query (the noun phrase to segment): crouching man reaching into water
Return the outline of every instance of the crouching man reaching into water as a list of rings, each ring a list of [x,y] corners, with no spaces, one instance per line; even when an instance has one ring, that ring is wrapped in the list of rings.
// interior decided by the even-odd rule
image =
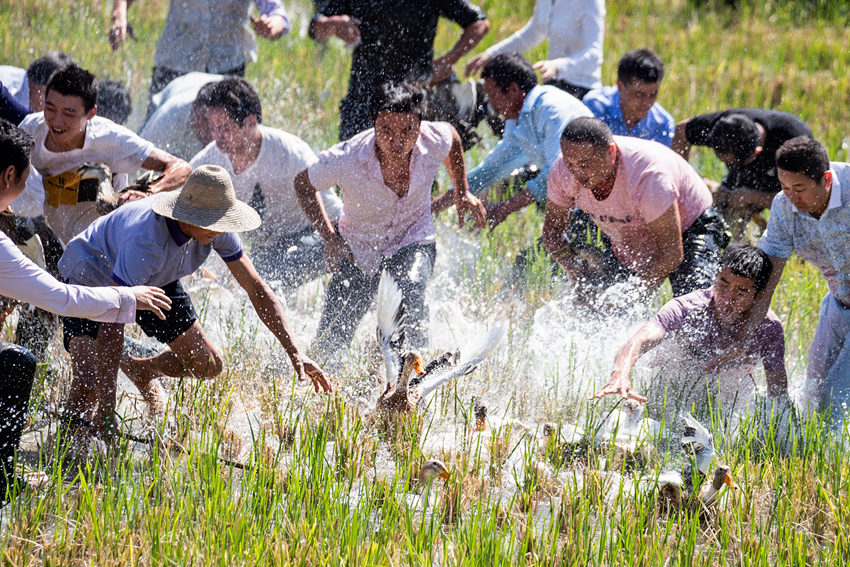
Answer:
[[[321,153],[317,162],[297,175],[295,188],[301,206],[325,242],[325,260],[334,274],[329,284],[315,347],[321,354],[328,355],[350,344],[359,323],[369,308],[376,293],[382,269],[387,269],[400,285],[407,322],[407,338],[412,348],[426,348],[428,343],[428,311],[425,302],[425,288],[431,276],[436,256],[434,229],[431,216],[431,189],[440,165],[445,164],[456,192],[454,199],[461,227],[466,213],[471,213],[478,228],[485,227],[486,214],[482,203],[468,192],[461,138],[452,126],[443,122],[424,122],[420,119],[424,94],[420,89],[407,84],[380,87],[371,99],[370,115],[376,126]],[[316,189],[337,185],[342,191],[343,208],[337,235]]]
[[[299,379],[311,378],[316,391],[333,392],[333,387],[319,367],[301,352],[293,340],[283,309],[276,296],[259,276],[243,251],[241,241],[236,233],[256,229],[261,223],[259,216],[250,206],[237,200],[229,175],[219,166],[202,166],[193,172],[180,192],[168,193],[128,204],[97,220],[82,234],[69,243],[60,263],[60,271],[71,283],[87,285],[160,285],[171,299],[171,310],[163,321],[141,313],[136,320],[144,332],[169,346],[168,350],[152,358],[138,359],[123,356],[123,324],[102,324],[72,317],[64,318],[65,345],[71,355],[74,373],[68,406],[74,417],[90,420],[99,404],[103,423],[110,422],[115,401],[117,372],[120,366],[155,410],[161,410],[165,402],[165,394],[158,380],[160,376],[178,377],[186,374],[199,379],[215,378],[222,370],[223,360],[201,328],[191,300],[178,281],[202,265],[213,249],[222,258],[238,283],[246,291],[260,318],[278,339],[290,358]]]
[[[668,148],[656,142],[612,135],[610,129],[596,118],[577,118],[566,126],[561,137],[562,156],[557,159],[550,170],[543,234],[544,245],[582,291],[588,283],[605,286],[638,275],[647,291],[655,291],[669,276],[674,296],[679,296],[710,285],[716,272],[720,251],[726,243],[724,223],[711,207],[711,194],[703,181],[692,167]],[[606,254],[596,274],[589,274],[575,250],[587,245],[581,237],[568,241],[568,229],[576,206],[587,213],[606,237]]]
[[[670,301],[619,350],[609,382],[595,394],[596,399],[612,393],[646,403],[647,398],[633,391],[629,377],[633,367],[640,357],[664,343],[670,346],[658,360],[666,361],[662,373],[668,380],[658,379],[649,387],[651,407],[665,405],[674,410],[690,408],[692,404],[705,409],[710,394],[726,413],[750,401],[755,393],[751,373],[760,359],[764,367],[767,381],[767,395],[787,397],[787,376],[784,361],[784,330],[773,310],[762,316],[757,331],[739,351],[738,357],[716,378],[703,369],[714,354],[734,343],[741,323],[747,318],[756,302],[764,297],[773,265],[767,254],[749,244],[737,243],[727,248],[720,260],[720,270],[710,288],[698,290]]]
[[[130,322],[143,311],[150,312],[152,319],[165,317],[161,312],[169,309],[170,301],[161,289],[144,286],[126,288],[112,287],[86,287],[62,284],[25,257],[7,236],[0,231],[0,295],[27,302],[51,312],[88,318],[94,320],[120,324]],[[14,456],[26,420],[29,398],[36,371],[36,358],[25,348],[0,341],[0,507],[12,497],[14,493],[27,485],[38,484],[44,475],[33,475],[26,480],[14,477]],[[4,120],[0,120],[0,210],[6,208],[24,189],[31,169],[29,161],[34,145],[33,139],[28,133]]]

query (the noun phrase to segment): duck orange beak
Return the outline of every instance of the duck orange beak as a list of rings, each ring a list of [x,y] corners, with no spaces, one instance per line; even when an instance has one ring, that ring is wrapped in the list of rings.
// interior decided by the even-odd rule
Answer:
[[[412,366],[414,371],[420,376],[424,376],[424,371],[421,359],[417,358],[413,362]]]
[[[737,486],[734,481],[731,475],[732,474],[726,473],[725,477],[724,475],[723,483],[727,485],[730,489],[735,490],[737,489]]]
[[[447,471],[443,471],[439,476],[439,478],[446,480],[448,480],[452,477],[450,477],[450,473]]]

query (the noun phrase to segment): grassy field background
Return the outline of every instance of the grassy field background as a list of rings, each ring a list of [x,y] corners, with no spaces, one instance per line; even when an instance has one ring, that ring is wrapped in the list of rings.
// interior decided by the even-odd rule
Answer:
[[[11,565],[216,565],[351,564],[776,565],[845,564],[850,556],[847,439],[809,421],[782,447],[762,423],[746,420],[737,439],[726,439],[715,421],[720,458],[732,466],[740,491],[726,496],[715,514],[661,510],[656,493],[636,487],[679,459],[672,451],[639,472],[598,471],[599,460],[571,463],[558,458],[557,441],[541,442],[537,424],[588,421],[610,409],[614,401],[589,406],[581,397],[607,377],[616,346],[647,314],[640,311],[621,321],[585,320],[571,310],[564,281],[551,281],[546,259],[537,260],[527,272],[528,286],[519,295],[504,288],[514,255],[539,235],[542,214],[529,208],[491,233],[474,235],[452,229],[453,212],[444,214],[438,227],[440,254],[430,299],[437,346],[462,344],[500,315],[513,319],[509,342],[470,379],[441,391],[428,415],[412,421],[393,437],[380,436],[365,404],[377,387],[368,328],[359,335],[354,359],[337,378],[342,395],[330,401],[292,384],[288,363],[270,360],[271,341],[231,284],[196,284],[203,321],[225,353],[228,370],[214,382],[173,381],[171,428],[178,428],[188,454],[124,441],[102,452],[79,473],[45,442],[51,412],[67,387],[68,369],[61,347],[55,350],[63,371],[38,385],[31,406],[30,459],[41,460],[52,479],[47,491],[22,496],[0,514],[0,563]],[[608,3],[603,83],[613,84],[618,56],[630,48],[648,47],[660,54],[668,67],[659,101],[678,119],[731,106],[774,107],[803,117],[838,162],[850,160],[850,32],[846,7],[837,2],[745,2],[741,11],[677,0],[626,0]],[[169,3],[163,0],[145,0],[131,7],[130,18],[140,39],[112,54],[106,40],[112,4],[85,0],[0,0],[0,63],[23,67],[44,52],[61,48],[100,77],[123,80],[134,93],[133,126],[143,114],[155,46]],[[291,34],[276,43],[260,42],[259,59],[247,72],[263,99],[266,124],[293,132],[321,151],[336,141],[337,105],[346,89],[350,51],[336,41],[320,46],[305,36],[312,5],[287,4],[294,23]],[[773,306],[786,326],[789,370],[796,381],[802,376],[825,284],[813,268],[791,261]],[[528,21],[532,0],[481,2],[493,25],[482,49],[509,35]],[[324,287],[320,281],[285,299],[299,341],[311,340]],[[453,478],[439,487],[430,511],[417,506],[416,471],[427,458],[444,458]],[[499,414],[486,433],[471,431],[470,395],[490,397]],[[710,152],[697,151],[692,163],[706,176],[720,178],[723,168]],[[458,32],[448,23],[439,29],[437,54],[449,49]],[[467,163],[475,164],[495,141],[487,136],[484,147],[470,152]],[[254,465],[250,470],[225,466],[218,456]],[[121,399],[127,416],[139,415],[131,396]],[[545,43],[526,55],[533,61],[545,57]],[[126,428],[150,433],[129,418]],[[515,418],[532,430],[524,439]]]

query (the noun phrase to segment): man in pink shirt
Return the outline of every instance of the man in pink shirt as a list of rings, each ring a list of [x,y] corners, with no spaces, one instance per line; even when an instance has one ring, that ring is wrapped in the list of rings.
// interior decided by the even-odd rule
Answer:
[[[375,126],[319,154],[319,161],[297,175],[295,189],[302,208],[325,242],[325,261],[334,274],[329,285],[315,345],[317,352],[327,355],[350,344],[358,325],[374,298],[382,269],[387,269],[396,280],[402,292],[409,347],[424,348],[428,342],[428,311],[425,301],[425,287],[431,275],[436,255],[434,231],[431,215],[431,188],[440,165],[444,163],[455,188],[455,201],[461,227],[466,213],[472,213],[477,228],[484,228],[486,217],[483,205],[468,190],[461,139],[453,126],[443,122],[424,122],[420,120],[424,92],[406,83],[394,86],[384,85],[377,89],[370,102],[370,114]],[[317,194],[317,188],[338,186],[342,193],[343,209],[339,222],[339,234],[335,231]]]
[[[136,311],[146,310],[154,312],[160,319],[165,318],[161,310],[170,310],[170,301],[161,289],[145,286],[121,288],[115,287],[87,287],[67,285],[60,282],[26,258],[7,236],[0,231],[0,295],[27,302],[50,312],[108,322],[130,322],[135,319]],[[14,477],[13,459],[25,421],[30,393],[36,369],[36,359],[30,351],[22,347],[0,341],[0,452],[0,507],[28,482],[34,484],[41,480],[36,476],[26,480]],[[15,198],[23,192],[31,169],[30,156],[34,146],[33,138],[23,130],[0,118],[0,210],[6,209]]]
[[[712,196],[702,179],[686,161],[660,143],[635,138],[614,136],[603,122],[594,118],[578,118],[566,127],[561,138],[562,155],[555,161],[550,172],[543,237],[546,248],[567,272],[576,285],[609,285],[634,275],[640,278],[646,291],[655,291],[669,276],[675,297],[712,285],[722,247],[728,242],[723,221],[711,208]],[[606,237],[604,258],[594,274],[576,252],[586,245],[584,235],[570,236],[568,231],[575,207],[587,213]]]

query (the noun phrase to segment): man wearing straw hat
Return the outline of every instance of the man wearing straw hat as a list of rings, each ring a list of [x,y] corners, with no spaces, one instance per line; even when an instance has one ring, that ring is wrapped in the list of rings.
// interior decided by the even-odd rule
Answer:
[[[262,221],[253,208],[237,200],[229,174],[220,166],[201,166],[192,173],[180,192],[171,192],[128,204],[94,222],[87,230],[69,243],[59,265],[61,273],[72,283],[86,285],[160,285],[171,299],[172,307],[163,321],[142,313],[135,320],[146,334],[168,345],[169,349],[152,358],[140,359],[122,356],[123,324],[103,324],[71,317],[64,318],[65,345],[71,355],[74,373],[68,405],[71,421],[79,425],[94,421],[98,427],[110,424],[115,403],[117,372],[120,367],[134,383],[155,411],[163,410],[166,398],[158,377],[189,375],[199,379],[215,378],[222,370],[223,360],[201,328],[191,300],[178,281],[201,266],[213,249],[217,252],[249,297],[262,321],[278,339],[290,358],[300,380],[311,377],[316,391],[333,392],[333,387],[320,368],[300,351],[294,342],[281,304],[244,254],[238,233],[256,229]],[[99,405],[101,419],[93,420]]]

